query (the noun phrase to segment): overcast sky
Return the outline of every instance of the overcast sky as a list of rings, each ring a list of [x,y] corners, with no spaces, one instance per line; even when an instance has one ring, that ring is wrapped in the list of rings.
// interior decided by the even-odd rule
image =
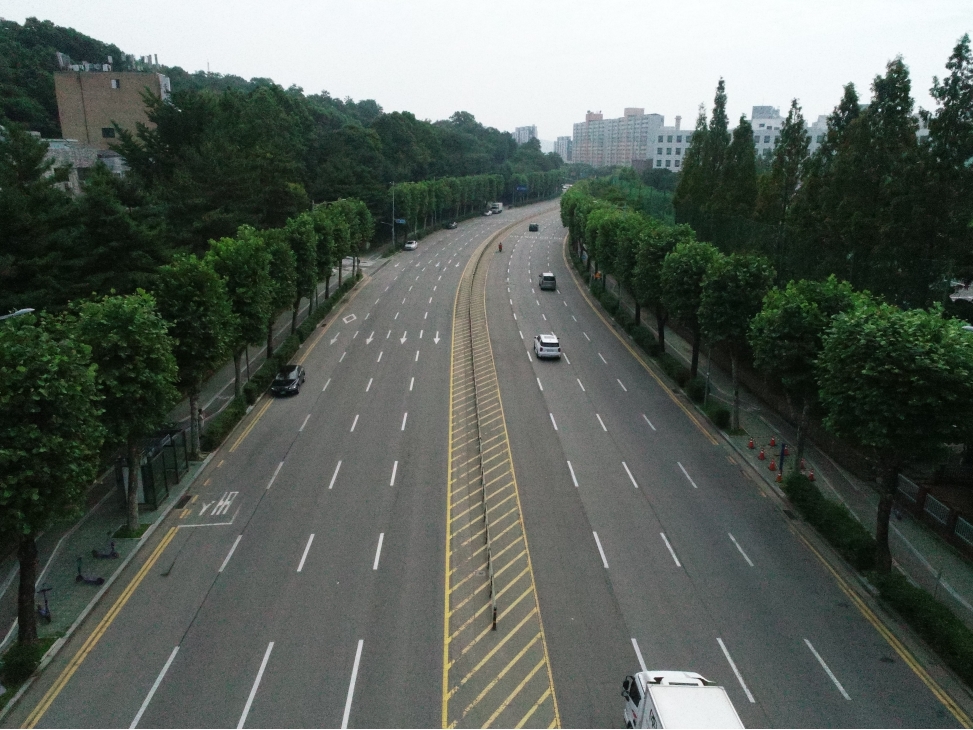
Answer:
[[[32,15],[75,29],[136,55],[156,54],[163,64],[252,77],[269,77],[285,87],[296,83],[309,93],[327,90],[333,97],[373,98],[387,111],[406,110],[430,121],[445,118],[460,109],[471,113],[482,123],[508,131],[534,123],[542,140],[570,134],[587,110],[602,111],[606,118],[621,116],[626,105],[665,115],[668,125],[681,114],[684,127],[692,127],[700,102],[710,109],[718,77],[725,77],[731,125],[754,105],[785,107],[797,96],[809,121],[830,112],[840,98],[842,84],[853,81],[867,100],[871,81],[899,53],[911,70],[916,106],[933,107],[928,92],[933,75],[944,76],[946,61],[960,35],[973,31],[973,0],[765,0],[759,3],[730,0],[635,1],[625,0],[482,2],[451,0],[236,1],[186,0],[131,4],[114,0],[2,0],[0,15],[19,22]]]

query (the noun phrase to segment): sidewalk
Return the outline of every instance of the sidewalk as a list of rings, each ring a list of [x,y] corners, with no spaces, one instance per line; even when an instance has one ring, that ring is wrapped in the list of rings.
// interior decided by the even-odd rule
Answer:
[[[890,527],[890,547],[895,565],[910,579],[943,600],[965,624],[973,628],[973,564],[929,529],[906,513],[900,520],[893,518]],[[770,487],[782,495],[774,473],[769,470],[770,458],[779,459],[782,441],[790,444],[790,459],[794,459],[797,429],[785,416],[774,411],[741,385],[740,390],[741,409],[740,422],[743,433],[736,435],[722,433],[744,461],[752,465]],[[858,521],[874,536],[878,501],[877,485],[860,479],[849,473],[809,441],[805,456],[808,469],[813,469],[818,487],[826,497],[845,504]],[[714,363],[711,369],[705,349],[700,354],[699,375],[705,377],[710,370],[710,395],[732,409],[732,378]],[[666,350],[689,367],[692,346],[674,331],[666,328]],[[634,317],[634,305],[626,294],[621,301]],[[643,317],[643,325],[656,335],[656,329]],[[614,292],[615,284],[613,277],[608,277],[609,290]],[[757,459],[762,447],[765,451],[766,461]],[[752,436],[755,446],[752,450],[747,447]],[[776,447],[770,447],[771,437],[776,438]]]

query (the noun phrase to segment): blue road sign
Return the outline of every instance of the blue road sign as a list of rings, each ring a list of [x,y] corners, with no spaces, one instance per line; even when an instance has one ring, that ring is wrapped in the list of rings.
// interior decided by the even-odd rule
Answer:
[[[407,223],[406,219],[395,219],[395,223],[404,225],[405,224]]]
[[[516,186],[516,191],[519,192],[527,192],[528,188],[527,186]]]

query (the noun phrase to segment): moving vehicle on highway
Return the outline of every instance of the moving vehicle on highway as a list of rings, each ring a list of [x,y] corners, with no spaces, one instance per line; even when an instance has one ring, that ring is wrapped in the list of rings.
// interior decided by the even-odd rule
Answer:
[[[561,350],[559,340],[553,332],[549,334],[539,334],[535,336],[533,345],[535,354],[539,359],[544,358],[561,358]]]
[[[485,216],[490,216],[493,214],[492,210],[487,209],[483,214]]]
[[[417,249],[418,243],[416,240],[408,240],[403,248],[406,250],[413,250]]]
[[[271,386],[271,391],[275,396],[292,395],[299,393],[301,385],[305,382],[306,376],[305,369],[300,365],[287,365],[279,370]]]
[[[659,671],[645,671],[630,675],[623,681],[622,696],[626,701],[623,713],[625,728],[740,728],[744,727],[725,689],[696,673],[679,671],[663,670]]]
[[[539,224],[535,223],[530,223],[528,228],[529,232],[538,232],[539,230]]]
[[[501,214],[503,211],[503,202],[492,202],[488,204],[492,214]]]
[[[548,272],[544,272],[539,275],[539,280],[538,285],[541,290],[552,290],[556,291],[557,287],[555,274]]]
[[[447,229],[456,229],[457,227],[457,222],[455,221],[451,221],[444,224],[444,228]]]

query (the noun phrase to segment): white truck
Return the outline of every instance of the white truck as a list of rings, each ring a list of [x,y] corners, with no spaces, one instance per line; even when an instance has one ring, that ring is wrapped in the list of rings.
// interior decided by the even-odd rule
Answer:
[[[490,202],[489,205],[489,209],[493,215],[497,215],[503,212],[503,202]]]
[[[744,728],[724,688],[695,673],[678,671],[664,670],[660,671],[643,671],[627,677],[623,683],[622,697],[626,700],[624,718],[625,728]]]

